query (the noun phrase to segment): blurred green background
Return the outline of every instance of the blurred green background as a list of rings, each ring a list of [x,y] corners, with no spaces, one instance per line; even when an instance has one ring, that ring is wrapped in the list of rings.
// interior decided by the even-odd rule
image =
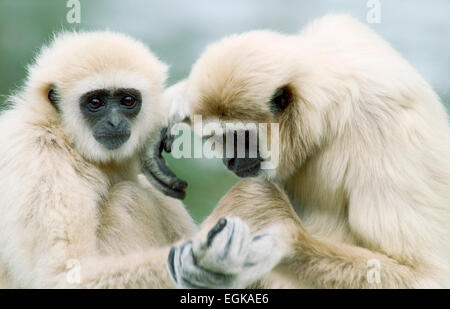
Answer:
[[[193,0],[189,1],[177,0],[154,1],[134,0],[125,1],[117,0],[81,0],[81,24],[68,24],[66,17],[68,10],[66,0],[0,0],[0,110],[5,108],[4,97],[20,86],[25,75],[25,68],[44,42],[48,42],[53,32],[68,29],[86,30],[107,29],[125,32],[142,40],[164,61],[171,65],[169,85],[187,76],[193,63],[207,44],[228,34],[256,29],[271,29],[288,33],[295,33],[310,20],[328,13],[347,12],[365,22],[368,9],[366,0],[318,0],[314,1],[286,0]],[[450,0],[425,1],[421,0],[381,0],[381,23],[370,25],[407,58],[432,85],[446,104],[450,107],[450,85],[449,81],[450,55]],[[223,167],[220,160],[194,159],[175,160],[169,156],[169,164],[178,175],[189,182],[185,204],[189,211],[198,222],[208,215],[221,196],[238,180]]]

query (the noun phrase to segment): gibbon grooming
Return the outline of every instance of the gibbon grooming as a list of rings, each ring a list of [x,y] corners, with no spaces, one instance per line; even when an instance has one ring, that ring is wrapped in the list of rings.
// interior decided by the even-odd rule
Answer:
[[[280,161],[275,171],[260,170],[255,174],[275,182],[286,192],[287,196],[275,186],[261,180],[244,180],[228,193],[210,218],[211,223],[219,217],[232,214],[245,220],[253,230],[270,226],[280,228],[284,236],[278,239],[287,248],[273,274],[280,275],[275,282],[268,277],[260,283],[267,287],[277,285],[280,277],[299,287],[340,288],[450,287],[450,129],[445,109],[438,97],[420,75],[394,50],[372,30],[348,16],[330,15],[312,23],[298,35],[285,35],[267,31],[256,31],[228,37],[210,46],[195,64],[187,81],[183,82],[191,114],[202,114],[204,123],[208,120],[279,123]],[[241,176],[247,176],[262,158],[248,159],[233,158],[225,160],[230,170]],[[253,198],[253,205],[242,202]]]
[[[110,32],[68,33],[58,35],[48,47],[44,47],[31,67],[24,89],[11,98],[14,107],[0,116],[0,286],[27,288],[72,287],[121,288],[128,287],[167,288],[176,286],[170,276],[176,279],[177,286],[218,287],[236,286],[243,287],[261,276],[273,267],[268,261],[266,252],[259,252],[258,248],[270,246],[273,241],[270,236],[253,239],[246,224],[236,218],[221,219],[212,232],[198,234],[194,241],[175,246],[175,242],[193,236],[196,226],[179,201],[162,195],[139,173],[143,169],[150,182],[168,195],[180,198],[184,196],[185,183],[168,173],[164,161],[149,145],[159,145],[159,130],[167,117],[162,96],[166,77],[166,67],[141,43],[124,35]],[[248,245],[237,256],[235,248],[243,242]],[[197,267],[192,256],[195,252],[204,267]],[[225,275],[219,268],[229,264]],[[255,272],[254,266],[261,265],[260,272]],[[255,262],[251,267],[247,267],[249,259]],[[195,250],[182,250],[193,245]],[[173,259],[183,255],[183,261]],[[243,232],[231,234],[236,229]]]

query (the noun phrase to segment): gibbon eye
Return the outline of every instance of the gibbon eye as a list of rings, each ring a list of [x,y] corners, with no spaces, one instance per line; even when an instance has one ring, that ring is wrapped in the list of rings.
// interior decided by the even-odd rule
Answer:
[[[48,91],[48,98],[51,104],[55,107],[57,111],[61,111],[59,109],[59,104],[58,106],[59,101],[59,97],[56,90],[54,86],[51,86],[49,90]]]
[[[128,95],[128,96],[123,97],[121,100],[121,104],[127,107],[130,107],[134,105],[136,101],[137,100],[133,97]]]
[[[101,100],[97,98],[91,98],[88,103],[89,108],[92,110],[96,110],[103,106],[103,104]]]
[[[272,112],[277,113],[278,113],[286,109],[289,104],[291,103],[292,99],[292,93],[288,86],[284,86],[277,89],[273,95],[271,101],[271,106]]]
[[[53,87],[49,89],[48,94],[48,98],[51,103],[52,101],[52,103],[57,101],[57,97],[55,89]]]

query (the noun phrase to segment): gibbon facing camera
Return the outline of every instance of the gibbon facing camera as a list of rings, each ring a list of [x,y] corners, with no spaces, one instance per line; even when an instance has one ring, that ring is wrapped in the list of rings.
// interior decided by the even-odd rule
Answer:
[[[203,231],[195,235],[197,228],[179,201],[161,194],[155,187],[171,196],[180,198],[184,196],[185,184],[168,171],[161,156],[153,154],[164,134],[160,134],[160,128],[167,117],[163,97],[166,68],[143,44],[125,35],[109,32],[65,33],[57,36],[49,46],[44,47],[31,67],[24,88],[10,99],[14,107],[0,115],[0,286],[24,288],[73,287],[119,288],[222,287],[244,287],[271,269],[265,252],[258,250],[272,245],[271,236],[253,238],[244,222],[236,218],[222,218],[211,232]],[[194,261],[194,256],[204,264],[199,268]],[[142,169],[154,187],[140,174]],[[182,243],[188,239],[195,236],[194,240]]]

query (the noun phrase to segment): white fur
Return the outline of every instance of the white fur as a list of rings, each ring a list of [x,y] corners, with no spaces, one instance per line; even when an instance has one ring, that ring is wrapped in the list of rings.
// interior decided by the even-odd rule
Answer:
[[[144,45],[124,35],[110,32],[68,33],[59,35],[48,47],[44,47],[31,68],[24,89],[11,99],[14,107],[0,116],[0,286],[27,288],[62,287],[110,287],[114,288],[133,287],[174,287],[166,269],[168,252],[173,243],[195,232],[196,226],[180,202],[164,196],[150,185],[143,176],[137,176],[140,171],[138,154],[151,134],[166,120],[162,95],[167,69]],[[132,137],[124,146],[113,152],[102,148],[93,138],[80,115],[78,98],[86,91],[104,87],[132,87],[141,90],[143,102],[140,115],[134,120]],[[46,97],[51,85],[56,86],[60,97],[60,115]],[[73,265],[80,265],[80,281],[72,280]]]
[[[168,88],[164,93],[165,100],[169,107],[169,118],[175,121],[181,121],[185,119],[185,118],[189,116],[189,103],[186,97],[186,81],[182,81]]]
[[[382,287],[450,287],[450,128],[447,114],[437,95],[416,70],[372,30],[348,16],[329,15],[312,23],[298,35],[284,35],[268,31],[256,31],[228,37],[210,46],[195,64],[188,79],[187,96],[191,106],[191,114],[201,114],[205,117],[244,118],[249,121],[280,122],[280,165],[270,177],[285,189],[309,236],[300,237],[296,245],[306,251],[298,250],[293,264],[288,266],[284,274],[301,286],[336,287],[371,287],[365,279],[368,270],[365,261],[376,258],[381,262]],[[295,100],[282,115],[272,115],[269,105],[270,99],[276,89],[287,84],[293,89]]]
[[[44,47],[30,71],[24,89],[11,99],[15,107],[0,116],[0,276],[0,287],[40,288],[47,287],[144,288],[162,288],[175,287],[166,269],[170,247],[183,238],[191,237],[197,229],[190,216],[179,201],[166,197],[152,187],[140,172],[140,152],[169,120],[171,104],[162,97],[167,68],[142,44],[124,35],[110,32],[88,33],[67,33],[56,37],[49,47]],[[96,142],[80,113],[79,99],[86,91],[103,89],[134,88],[142,93],[142,106],[139,116],[132,120],[132,137],[120,149],[109,151]],[[49,101],[46,95],[51,86],[55,87],[60,97],[58,104],[60,114]],[[215,274],[204,274],[200,284],[206,288]],[[234,253],[228,264],[238,267],[247,260],[237,260]],[[267,252],[254,251],[251,259],[267,256]],[[235,236],[247,239],[249,235],[244,231],[240,233],[236,231]],[[250,276],[262,276],[265,272],[252,272]],[[222,271],[213,264],[207,270]],[[78,265],[80,272],[72,267]]]
[[[167,119],[166,109],[162,94],[163,93],[167,66],[158,60],[142,43],[122,34],[107,32],[93,32],[89,33],[64,33],[58,35],[50,46],[42,49],[35,64],[29,67],[29,76],[25,86],[26,92],[19,95],[34,96],[40,97],[49,86],[58,82],[58,93],[61,97],[62,107],[62,123],[71,142],[76,143],[77,148],[86,158],[99,162],[106,163],[111,160],[123,160],[129,158],[138,145],[142,145],[148,136],[151,129],[164,123]],[[85,123],[78,111],[78,100],[81,94],[93,89],[100,89],[106,87],[114,89],[119,86],[136,88],[140,91],[144,102],[141,111],[133,125],[134,130],[128,142],[122,147],[114,151],[107,150],[95,141],[92,135],[83,124]],[[41,108],[34,100],[32,104],[27,99],[24,104],[32,105],[36,108]],[[22,100],[15,99],[15,104],[21,104]]]

